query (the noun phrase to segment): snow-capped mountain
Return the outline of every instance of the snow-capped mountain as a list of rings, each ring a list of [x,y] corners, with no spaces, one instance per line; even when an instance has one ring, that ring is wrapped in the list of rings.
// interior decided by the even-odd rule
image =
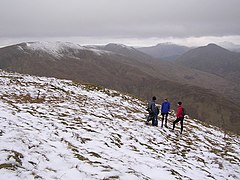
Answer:
[[[44,53],[50,55],[51,55],[55,58],[60,59],[58,58],[62,58],[65,56],[71,56],[69,57],[77,56],[80,52],[85,51],[90,51],[95,53],[97,55],[107,54],[111,53],[103,50],[98,50],[94,48],[87,48],[80,45],[69,42],[59,42],[61,41],[52,42],[42,41],[44,42],[39,41],[41,42],[30,42],[19,44],[18,47],[20,49],[27,52],[31,51],[32,52],[37,52]]]
[[[51,54],[54,56],[58,57],[59,56],[64,55],[64,53],[69,49],[78,50],[82,50],[86,49],[81,46],[76,44],[64,42],[32,42],[28,42],[30,43],[26,43],[26,49],[29,49],[35,51],[41,51],[46,53]],[[22,46],[17,46],[20,48],[22,48]]]
[[[240,179],[239,166],[240,142],[239,136],[227,134],[215,127],[206,125],[196,120],[186,118],[184,122],[184,130],[183,135],[179,135],[179,124],[174,133],[166,128],[154,127],[145,125],[146,103],[130,96],[111,90],[90,85],[77,84],[71,81],[2,72],[0,71],[0,130],[0,179],[22,180],[31,179],[59,179],[63,180],[94,179],[199,179]],[[174,112],[172,112],[169,121],[170,127],[174,119]]]

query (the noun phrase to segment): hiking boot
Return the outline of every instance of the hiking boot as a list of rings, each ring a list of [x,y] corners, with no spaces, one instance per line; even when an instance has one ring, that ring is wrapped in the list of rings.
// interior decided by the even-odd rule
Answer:
[[[149,121],[145,121],[146,126],[147,125],[150,125],[150,122]]]

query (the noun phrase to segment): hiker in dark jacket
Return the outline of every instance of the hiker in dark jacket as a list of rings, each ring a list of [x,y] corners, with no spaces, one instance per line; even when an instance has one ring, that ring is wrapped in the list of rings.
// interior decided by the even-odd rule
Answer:
[[[181,126],[181,133],[182,135],[183,127],[183,123],[184,117],[182,105],[182,102],[178,102],[177,115],[176,113],[177,118],[173,123],[173,129],[171,130],[174,130],[175,126],[175,124],[179,122],[180,120]]]
[[[155,100],[156,102],[156,98],[154,95],[152,98],[152,102],[151,100],[148,105],[148,109],[147,109],[149,113],[149,115],[147,119],[147,123],[152,120],[152,124],[153,126],[157,126],[158,124],[157,118],[159,111],[160,110],[156,107]]]
[[[170,102],[169,104],[167,97],[162,104],[161,108],[162,122],[161,126],[163,129],[164,116],[165,118],[165,127],[167,127],[167,120],[168,114],[170,110]]]

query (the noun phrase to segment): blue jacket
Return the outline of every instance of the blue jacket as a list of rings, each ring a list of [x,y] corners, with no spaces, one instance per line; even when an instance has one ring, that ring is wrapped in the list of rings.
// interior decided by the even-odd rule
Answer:
[[[168,113],[170,110],[170,103],[168,102],[163,102],[161,108],[161,113]]]

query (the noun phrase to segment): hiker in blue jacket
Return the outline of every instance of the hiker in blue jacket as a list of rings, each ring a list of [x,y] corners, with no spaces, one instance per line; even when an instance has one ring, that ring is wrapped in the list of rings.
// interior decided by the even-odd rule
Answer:
[[[161,126],[163,129],[163,125],[164,119],[165,117],[165,127],[169,127],[167,125],[167,120],[168,114],[170,110],[170,102],[169,104],[167,97],[162,104],[161,108],[162,122]]]

